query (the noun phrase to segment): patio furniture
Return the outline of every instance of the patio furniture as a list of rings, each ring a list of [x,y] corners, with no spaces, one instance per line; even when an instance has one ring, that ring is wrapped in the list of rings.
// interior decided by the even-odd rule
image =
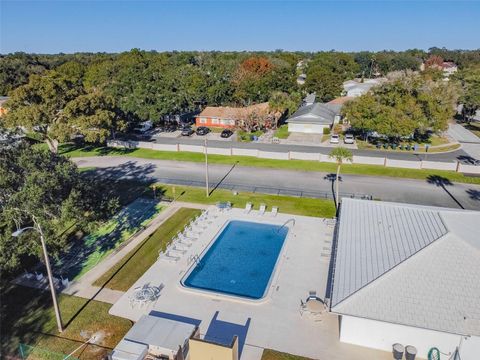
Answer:
[[[218,204],[217,202],[217,207],[219,210],[221,212],[232,209],[231,208],[231,203],[229,202],[219,202]]]
[[[300,300],[300,308],[299,306],[300,315],[303,316],[303,314],[306,310],[306,305],[304,301],[302,300]]]
[[[245,211],[244,212],[248,214],[252,209],[253,206],[251,202],[247,202],[245,207]]]
[[[259,212],[258,214],[261,216],[262,214],[263,216],[266,210],[266,205],[262,203],[261,205],[260,203]]]
[[[138,304],[141,307],[145,306],[148,303],[157,300],[160,295],[161,287],[154,286],[150,286],[147,284],[143,286],[135,288],[133,293],[130,299],[130,306],[133,307]]]
[[[273,207],[272,206],[271,215],[275,217],[276,215],[277,217],[278,211],[278,207]]]
[[[172,262],[176,262],[181,259],[179,258],[181,257],[174,255],[170,254],[170,252],[168,251],[166,252],[160,252],[158,259],[159,260],[166,260]]]
[[[322,314],[326,309],[325,303],[319,298],[317,297],[315,298],[310,298],[306,301],[305,306],[305,310],[313,314]]]

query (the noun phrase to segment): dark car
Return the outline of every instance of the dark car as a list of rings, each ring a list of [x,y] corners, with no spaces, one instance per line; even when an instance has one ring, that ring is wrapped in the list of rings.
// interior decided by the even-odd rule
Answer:
[[[165,130],[167,132],[173,132],[177,130],[177,124],[175,123],[170,123],[166,125]]]
[[[221,138],[229,138],[233,133],[234,132],[228,129],[224,129],[221,133]]]
[[[209,133],[210,131],[211,130],[207,127],[201,126],[196,129],[196,134],[199,135],[205,135]]]
[[[181,135],[184,136],[191,136],[194,132],[192,128],[190,127],[184,127],[182,130]]]

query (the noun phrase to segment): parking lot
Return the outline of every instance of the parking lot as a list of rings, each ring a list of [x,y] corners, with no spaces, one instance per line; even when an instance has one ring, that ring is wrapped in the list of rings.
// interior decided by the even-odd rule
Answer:
[[[209,140],[230,141],[236,141],[237,136],[236,132],[228,138],[222,138],[220,132],[211,132],[206,135],[198,135],[195,133],[189,136],[181,136],[181,130],[177,130],[172,132],[157,132],[151,137],[156,138],[188,138],[193,139],[202,140],[206,138]]]

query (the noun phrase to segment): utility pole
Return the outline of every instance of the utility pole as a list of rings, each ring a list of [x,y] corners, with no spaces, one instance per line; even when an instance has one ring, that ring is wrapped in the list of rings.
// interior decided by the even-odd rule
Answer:
[[[205,169],[206,187],[206,197],[209,197],[209,184],[208,165],[208,144],[207,137],[205,137],[205,146],[204,144],[205,150]],[[206,134],[205,136],[207,136]]]

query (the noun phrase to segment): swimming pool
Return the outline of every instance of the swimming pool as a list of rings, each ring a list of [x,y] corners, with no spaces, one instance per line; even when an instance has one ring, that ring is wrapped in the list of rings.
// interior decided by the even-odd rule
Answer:
[[[288,232],[288,227],[277,225],[233,220],[226,225],[213,243],[182,283],[186,287],[194,288],[254,299],[259,299],[264,296],[280,252]]]

